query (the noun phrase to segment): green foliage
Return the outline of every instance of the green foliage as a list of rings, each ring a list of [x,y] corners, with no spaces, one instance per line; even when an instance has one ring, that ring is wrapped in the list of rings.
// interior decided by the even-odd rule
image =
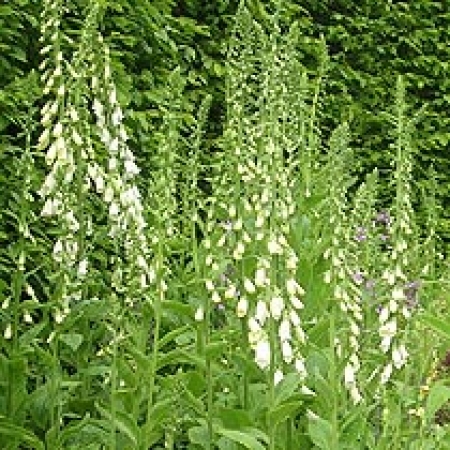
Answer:
[[[42,1],[13,0],[0,7],[0,186],[0,443],[6,449],[183,449],[376,449],[392,448],[448,448],[448,373],[440,366],[440,382],[431,378],[433,353],[445,353],[450,335],[448,323],[437,315],[448,310],[448,271],[436,257],[436,230],[445,237],[449,219],[437,213],[447,205],[447,56],[448,12],[442,2],[315,2],[246,1],[156,0],[89,0],[65,1],[55,14],[61,17],[61,35],[55,39],[63,52],[68,95],[59,101],[55,121],[63,120],[67,139],[77,129],[85,140],[76,155],[75,178],[57,182],[75,199],[73,206],[82,228],[73,233],[90,265],[77,299],[72,298],[66,318],[56,314],[68,280],[76,278],[76,267],[57,264],[53,251],[55,242],[66,234],[61,215],[42,217],[39,190],[48,172],[42,146],[33,145],[47,124],[37,119],[44,100],[39,51]],[[91,192],[85,145],[92,144],[100,168],[111,164],[111,150],[96,133],[101,124],[94,124],[93,99],[105,101],[108,120],[113,121],[111,94],[117,85],[118,104],[125,106],[126,131],[141,172],[136,182],[142,193],[145,238],[124,232],[111,238],[107,203],[102,192]],[[255,364],[247,319],[255,310],[236,315],[243,293],[253,301],[267,301],[271,357],[266,371]],[[407,342],[412,366],[401,368],[380,388],[380,373],[394,352],[380,352],[379,307],[391,308],[389,319],[398,318],[398,343]],[[287,301],[303,305],[291,319],[299,344],[294,358],[280,351],[278,322],[271,302],[277,285]],[[407,312],[422,309],[416,320],[401,316],[404,297],[392,306],[392,275],[402,293],[407,292],[406,282],[421,281],[420,295],[414,290]],[[360,402],[341,385],[346,364],[356,357],[361,365]],[[110,49],[112,79],[96,90],[90,76],[105,73],[105,49],[96,35],[100,29]],[[145,256],[156,270],[143,281],[133,257],[149,241],[149,252]],[[266,290],[253,286],[255,266],[265,257],[271,264]],[[393,222],[383,228],[387,241],[381,242],[377,213],[382,205],[391,211]],[[290,261],[268,247],[270,233],[295,255]],[[306,292],[291,300],[286,281],[301,283]],[[62,114],[71,107],[82,117],[70,123]],[[255,219],[258,211],[265,211],[260,241]],[[232,253],[238,243],[247,245],[243,260]],[[407,90],[393,82],[402,73]],[[132,182],[126,173],[113,184]],[[430,389],[427,396],[418,391],[423,383]],[[66,70],[69,63],[79,71],[76,76]],[[267,168],[269,177],[252,179]],[[364,283],[377,281],[372,292]],[[213,303],[208,282],[214,283]],[[274,196],[258,204],[263,195]],[[427,171],[432,161],[437,171]]]

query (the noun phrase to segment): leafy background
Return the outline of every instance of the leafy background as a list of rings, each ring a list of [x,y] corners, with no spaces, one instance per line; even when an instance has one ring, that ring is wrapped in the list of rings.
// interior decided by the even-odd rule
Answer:
[[[418,124],[416,141],[418,157],[415,174],[419,187],[427,178],[427,168],[432,162],[435,166],[440,187],[437,194],[443,212],[438,231],[447,243],[450,238],[447,186],[449,169],[449,119],[447,114],[450,98],[448,77],[450,13],[447,1],[384,1],[380,0],[312,1],[285,1],[282,13],[287,21],[298,20],[304,36],[304,64],[313,72],[318,69],[311,43],[324,36],[330,57],[323,94],[322,122],[329,131],[344,118],[351,120],[352,142],[357,152],[361,175],[370,171],[376,166],[387,169],[389,158],[389,117],[384,113],[390,108],[396,74],[403,74],[407,83],[408,102],[415,110],[425,106],[426,110]],[[184,126],[191,125],[200,100],[207,92],[212,95],[212,106],[208,123],[208,151],[214,148],[223,123],[224,65],[227,39],[238,2],[230,0],[207,1],[201,0],[163,0],[151,2],[145,0],[105,2],[103,30],[113,48],[113,59],[122,101],[128,108],[127,124],[142,166],[146,166],[147,156],[158,143],[156,128],[167,105],[166,91],[168,74],[176,67],[180,67],[184,91],[179,108]],[[39,90],[36,72],[39,62],[39,25],[40,1],[12,0],[0,6],[0,129],[2,133],[0,144],[0,154],[6,168],[20,128],[15,121],[29,112],[30,105],[39,105]],[[65,28],[76,33],[87,2],[78,0],[70,15],[66,16]],[[272,6],[269,1],[252,0],[248,2],[257,17],[263,19]],[[2,185],[8,182],[8,170],[2,174]]]

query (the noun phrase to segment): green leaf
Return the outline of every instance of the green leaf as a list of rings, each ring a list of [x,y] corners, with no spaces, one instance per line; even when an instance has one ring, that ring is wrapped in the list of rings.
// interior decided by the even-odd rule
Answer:
[[[286,401],[293,396],[298,393],[298,389],[302,381],[301,377],[296,373],[288,373],[275,388],[275,396],[274,405],[277,406]]]
[[[138,447],[139,437],[140,433],[136,423],[133,417],[126,413],[122,411],[116,411],[114,417],[108,410],[96,403],[95,406],[98,411],[108,420],[114,423],[115,427],[124,435],[130,440],[135,448]]]
[[[82,343],[84,339],[82,335],[77,333],[68,333],[64,334],[59,335],[60,342],[61,341],[67,345],[75,352],[76,352]]]
[[[238,409],[230,408],[220,408],[217,412],[217,417],[221,420],[222,424],[225,428],[234,429],[240,429],[246,426],[251,426],[253,422],[247,411]]]
[[[419,320],[425,325],[429,327],[439,334],[445,339],[450,340],[450,324],[448,321],[438,318],[432,314],[428,313],[418,315]]]
[[[308,429],[308,433],[311,439],[315,445],[321,449],[326,450],[336,450],[331,447],[332,441],[332,427],[330,422],[317,416],[313,417],[309,417]]]
[[[174,403],[174,398],[165,398],[152,406],[149,416],[151,417],[151,421],[144,424],[141,428],[142,444],[144,448],[150,448],[163,434],[162,430],[164,421],[173,413],[171,407]]]
[[[16,425],[7,419],[6,417],[0,416],[0,434],[2,445],[7,444],[9,437],[12,442],[20,442],[28,444],[32,448],[36,450],[45,450],[45,446],[41,440],[31,432],[22,427]]]
[[[255,450],[264,450],[265,448],[254,436],[247,432],[233,430],[229,430],[222,428],[217,428],[216,432],[220,435],[227,438],[234,442],[238,443],[248,449]]]
[[[303,402],[299,401],[293,401],[295,402],[284,403],[274,408],[269,411],[268,416],[269,422],[275,425],[284,422],[301,408]]]
[[[73,425],[67,425],[59,434],[58,441],[60,449],[71,448],[80,448],[82,445],[84,449],[85,446],[94,444],[97,449],[99,444],[108,445],[110,436],[109,424],[106,420],[94,419],[86,417]],[[75,444],[73,447],[68,445]]]
[[[200,368],[200,369],[206,370],[206,364],[203,358],[198,357],[194,352],[190,352],[183,350],[175,349],[159,357],[157,367],[158,370],[168,365],[175,364],[191,364]]]
[[[197,426],[193,427],[188,430],[188,435],[189,439],[192,444],[196,444],[202,447],[202,448],[206,448],[206,447],[208,440],[208,431],[206,425],[200,425],[202,426]]]
[[[442,384],[435,384],[431,389],[428,395],[426,404],[425,409],[425,418],[429,421],[433,419],[437,411],[445,405],[450,399],[450,388]]]
[[[169,343],[175,340],[179,336],[185,333],[191,331],[192,327],[188,325],[185,325],[181,327],[174,330],[173,330],[162,337],[159,342],[159,348],[162,348]]]

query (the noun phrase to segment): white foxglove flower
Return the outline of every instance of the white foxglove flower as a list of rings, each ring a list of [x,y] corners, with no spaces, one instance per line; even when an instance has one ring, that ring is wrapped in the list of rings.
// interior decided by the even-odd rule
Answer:
[[[232,284],[225,290],[224,295],[224,297],[227,299],[232,299],[236,296],[237,290],[235,285],[233,284]]]
[[[359,326],[353,321],[351,321],[350,324],[351,333],[355,336],[359,336],[360,332]]]
[[[235,231],[239,231],[242,230],[243,224],[242,219],[240,218],[234,223],[233,228]]]
[[[297,358],[295,361],[295,368],[297,372],[301,377],[303,379],[305,379],[307,376],[307,371],[303,359]]]
[[[268,250],[270,254],[281,254],[282,252],[282,248],[280,244],[274,239],[270,239],[268,243]]]
[[[402,301],[406,299],[406,297],[402,288],[398,287],[395,287],[392,292],[392,299],[399,301]]]
[[[215,288],[214,283],[210,280],[206,280],[205,283],[206,289],[209,291],[213,291]]]
[[[393,363],[388,363],[385,367],[381,375],[380,380],[381,384],[386,384],[389,380],[392,374],[393,369],[392,364]]]
[[[123,118],[123,115],[120,107],[118,105],[111,116],[111,121],[114,126],[118,126],[121,122]]]
[[[279,325],[278,334],[281,342],[287,341],[291,339],[291,326],[289,320],[285,319],[283,319]]]
[[[256,308],[255,317],[262,326],[263,326],[268,316],[268,311],[266,303],[262,299],[257,302]]]
[[[12,325],[9,323],[4,331],[4,337],[7,341],[8,340],[12,338]]]
[[[295,270],[297,267],[298,262],[298,258],[293,252],[292,255],[291,253],[286,261],[286,268],[289,270]]]
[[[305,385],[302,385],[300,391],[303,395],[310,396],[316,396],[316,393]]]
[[[255,318],[251,317],[248,321],[248,327],[250,332],[254,334],[256,334],[260,332],[261,331],[261,327],[259,323]]]
[[[270,345],[268,341],[259,341],[256,346],[255,351],[255,361],[258,366],[263,370],[269,367],[270,363],[271,352]]]
[[[255,285],[253,283],[250,279],[246,278],[244,280],[244,289],[250,294],[254,294],[256,291]]]
[[[293,307],[297,309],[303,309],[304,307],[304,305],[297,297],[293,296],[294,297],[290,297],[290,301]]]
[[[357,405],[358,404],[362,401],[362,397],[360,392],[356,386],[352,386],[350,389],[350,395],[353,402],[353,404]]]
[[[295,333],[298,340],[303,344],[305,344],[307,339],[306,335],[303,329],[299,326],[297,327],[295,327]]]
[[[301,296],[302,291],[304,293],[303,289],[300,286],[295,279],[291,278],[287,280],[286,281],[286,289],[287,293],[291,296],[295,296],[298,292]]]
[[[52,199],[50,198],[48,198],[45,203],[43,208],[41,214],[43,217],[48,217],[54,215],[56,212],[54,207],[54,203]]]
[[[262,214],[258,214],[258,215],[255,222],[255,227],[258,228],[262,228],[264,224],[265,220],[265,218]]]
[[[63,322],[64,318],[64,316],[62,312],[58,309],[57,309],[54,315],[54,319],[57,324],[61,324]]]
[[[110,205],[109,210],[109,215],[113,217],[117,217],[119,215],[120,211],[118,204],[116,202],[112,202]]]
[[[194,321],[200,322],[204,320],[204,311],[202,306],[198,307],[195,313],[194,319],[196,320]]]
[[[385,307],[383,307],[380,312],[379,316],[379,320],[381,324],[384,324],[389,318],[389,308]]]
[[[134,176],[138,174],[139,174],[140,170],[137,166],[134,161],[130,160],[125,160],[124,165],[125,170],[127,174]]]
[[[348,388],[355,385],[355,370],[353,366],[349,363],[347,363],[344,370],[344,385]]]
[[[395,283],[395,273],[392,272],[388,269],[386,269],[383,274],[382,277],[384,279],[388,282],[389,285],[394,285]]]
[[[397,325],[396,320],[395,318],[390,321],[386,323],[379,328],[379,333],[380,337],[394,337],[397,331]]]
[[[31,315],[28,311],[25,310],[24,313],[23,318],[25,323],[30,324],[34,323],[33,322],[33,319]]]
[[[391,313],[395,314],[397,312],[398,308],[398,303],[393,299],[392,298],[389,302],[389,309]]]
[[[277,370],[274,374],[274,384],[275,386],[281,382],[284,377],[283,372],[281,370]]]
[[[57,240],[57,241],[54,246],[53,253],[56,255],[60,254],[63,250],[63,245],[61,240]]]
[[[383,353],[387,353],[388,352],[392,341],[392,337],[388,336],[384,337],[383,337],[381,342],[380,347]]]
[[[246,316],[248,311],[248,302],[246,298],[245,297],[241,297],[239,301],[238,301],[236,313],[237,315],[237,317],[242,318]]]
[[[270,311],[271,315],[275,320],[279,320],[280,319],[284,309],[284,302],[283,298],[279,296],[276,296],[271,299],[270,304]]]
[[[114,191],[110,185],[108,185],[105,190],[104,195],[104,201],[107,203],[111,203],[114,197]]]
[[[222,302],[222,300],[218,292],[216,291],[215,290],[212,294],[211,298],[213,302],[213,303],[218,304]]]
[[[295,310],[291,310],[289,313],[289,317],[290,321],[294,327],[296,327],[300,326],[301,322],[300,318],[296,311]]]
[[[406,364],[408,356],[408,352],[403,344],[397,348],[393,349],[392,354],[392,358],[394,366],[398,369],[400,369]]]
[[[73,129],[72,134],[72,138],[75,144],[79,146],[80,146],[83,144],[83,140],[79,133],[78,133],[76,129]]]
[[[86,258],[79,262],[78,270],[78,274],[81,278],[82,277],[86,276],[88,268],[88,262]]]
[[[255,273],[255,285],[259,287],[263,287],[267,282],[268,281],[267,279],[266,272],[265,268],[258,268]]]
[[[282,349],[281,347],[283,359],[285,363],[289,364],[292,362],[293,358],[293,352],[292,347],[289,341],[286,341],[288,340],[282,342]]]

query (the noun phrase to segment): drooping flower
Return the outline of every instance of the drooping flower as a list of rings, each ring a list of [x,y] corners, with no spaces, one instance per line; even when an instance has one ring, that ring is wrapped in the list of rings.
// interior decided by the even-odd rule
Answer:
[[[255,350],[255,360],[257,365],[263,370],[269,367],[270,363],[271,351],[269,342],[264,340],[262,340],[257,343]]]

